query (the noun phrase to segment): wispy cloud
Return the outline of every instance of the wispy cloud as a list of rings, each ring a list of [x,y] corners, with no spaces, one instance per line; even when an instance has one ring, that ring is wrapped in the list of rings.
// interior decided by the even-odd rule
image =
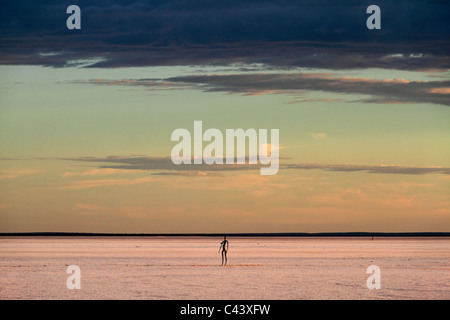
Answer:
[[[214,173],[202,171],[181,171],[179,172],[162,172],[152,173],[152,175],[167,176],[190,176],[194,177],[196,176],[200,177],[209,176],[213,175],[217,177],[218,173]]]
[[[151,218],[153,219],[161,217],[167,217],[169,213],[177,215],[186,211],[185,207],[170,206],[162,208],[155,207],[135,206],[126,205],[122,206],[107,206],[89,203],[75,203],[75,210],[80,213],[84,215],[90,215],[94,216],[103,215],[107,215],[110,217],[116,217],[116,218],[121,216],[129,218]]]
[[[0,173],[0,179],[11,179],[35,174],[40,171],[33,169],[19,169],[15,170],[1,170]]]
[[[323,73],[290,73],[288,74],[244,74],[226,75],[192,76],[178,77],[167,79],[174,82],[201,84],[204,91],[222,91],[232,93],[243,93],[272,90],[291,92],[294,90],[302,90],[323,91],[337,93],[367,95],[383,100],[378,100],[378,102],[388,102],[430,103],[446,105],[450,105],[450,95],[440,91],[437,94],[435,90],[450,87],[450,80],[434,81],[410,81],[403,79],[385,79],[381,80],[375,79],[356,77],[340,77],[335,75]]]
[[[412,81],[404,79],[376,79],[357,77],[344,77],[328,73],[311,73],[302,72],[298,73],[262,73],[218,75],[220,74],[183,76],[150,81],[146,79],[122,80],[99,80],[77,81],[80,83],[110,85],[139,86],[154,89],[161,88],[160,82],[164,83],[164,88],[186,88],[200,90],[207,92],[223,92],[253,96],[272,93],[283,93],[293,95],[301,93],[300,101],[305,102],[327,101],[305,98],[305,91],[366,95],[370,97],[356,100],[358,102],[383,103],[428,103],[446,105],[450,105],[450,93],[448,89],[450,85],[450,80],[424,81]],[[348,98],[348,102],[355,102],[354,98]]]
[[[144,178],[126,179],[110,179],[94,180],[74,181],[67,185],[62,186],[61,189],[70,189],[74,190],[81,189],[88,189],[97,187],[114,186],[128,186],[140,184],[147,183],[151,181],[151,177],[142,177]]]
[[[84,211],[94,211],[96,212],[109,210],[106,207],[97,205],[81,203],[78,203],[74,206],[78,209],[80,209]]]
[[[128,171],[129,173],[129,170],[126,171],[118,169],[110,168],[94,168],[87,171],[82,172],[78,172],[68,171],[62,174],[62,177],[67,178],[65,177],[82,176],[102,176],[109,175],[126,172]]]
[[[322,132],[319,132],[315,133],[310,133],[310,136],[314,139],[318,139],[320,140],[325,139],[327,138],[327,134]]]
[[[450,175],[450,168],[446,167],[412,167],[408,166],[388,165],[380,165],[376,166],[370,165],[362,165],[340,164],[289,164],[282,167],[288,169],[294,169],[309,170],[316,169],[328,171],[345,172],[355,172],[360,171],[369,173],[388,174],[404,174],[413,175],[436,174],[443,174]]]

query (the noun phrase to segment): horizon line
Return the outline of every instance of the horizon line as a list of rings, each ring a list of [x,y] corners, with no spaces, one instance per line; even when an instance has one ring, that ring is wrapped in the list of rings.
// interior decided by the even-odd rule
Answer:
[[[385,237],[450,237],[450,232],[321,232],[315,233],[293,232],[275,232],[267,233],[261,232],[251,233],[235,232],[225,233],[221,232],[209,233],[108,233],[86,232],[0,232],[0,237],[7,236],[87,236],[85,237],[94,236],[108,237],[111,236],[127,236],[134,237],[138,236],[145,237],[165,237],[186,236],[217,237],[221,236],[250,237],[327,237],[368,237],[372,236]]]

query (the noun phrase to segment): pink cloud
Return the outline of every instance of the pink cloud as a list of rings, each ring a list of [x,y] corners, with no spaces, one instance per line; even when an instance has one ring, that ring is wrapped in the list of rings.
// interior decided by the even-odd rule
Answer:
[[[145,178],[127,179],[111,179],[95,180],[75,181],[68,185],[60,187],[62,189],[85,189],[97,187],[112,186],[127,186],[140,184],[149,182],[152,180],[151,177],[143,177]]]
[[[319,133],[310,133],[310,136],[314,139],[323,139],[327,138],[327,134],[322,132],[317,132]]]
[[[40,171],[33,169],[18,169],[16,170],[4,170],[0,171],[0,179],[11,179],[24,176],[31,175],[35,174],[36,173]]]
[[[450,94],[450,89],[449,87],[445,87],[443,88],[434,88],[429,90],[429,92],[433,93],[444,94]]]

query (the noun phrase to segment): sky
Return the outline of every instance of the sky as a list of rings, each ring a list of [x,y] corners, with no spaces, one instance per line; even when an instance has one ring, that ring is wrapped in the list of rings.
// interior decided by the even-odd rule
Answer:
[[[0,232],[199,233],[268,232],[450,232],[450,47],[450,6],[447,1],[376,1],[381,11],[381,30],[366,28],[367,7],[376,2],[354,1],[175,0],[161,1],[22,1],[5,2],[0,13]],[[185,128],[193,132],[194,121],[202,121],[204,129],[279,129],[279,171],[276,175],[262,176],[258,165],[173,165],[170,155],[174,145],[170,135],[175,129]],[[81,8],[81,29],[68,30],[66,8],[73,3]]]

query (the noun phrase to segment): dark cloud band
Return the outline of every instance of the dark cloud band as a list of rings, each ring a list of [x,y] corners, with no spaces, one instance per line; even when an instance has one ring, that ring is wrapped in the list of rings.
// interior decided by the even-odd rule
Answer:
[[[166,79],[132,79],[114,80],[98,79],[87,81],[76,81],[76,83],[83,83],[101,85],[136,86],[141,86],[151,89],[159,90],[170,89],[181,89],[186,88],[207,91],[213,91],[254,95],[267,92],[278,93],[289,93],[301,91],[319,91],[350,94],[369,95],[368,99],[358,101],[374,103],[428,103],[444,105],[450,105],[450,80],[424,81],[412,81],[404,79],[387,79],[381,80],[357,77],[340,77],[332,74],[318,73],[309,73],[261,74],[253,73],[251,74],[213,75],[197,76],[183,76]]]
[[[89,162],[101,164],[100,168],[131,170],[144,170],[159,171],[152,174],[161,175],[168,175],[199,176],[198,172],[223,172],[259,170],[260,165],[248,165],[250,164],[240,165],[236,164],[230,165],[217,165],[219,164],[209,165],[204,164],[198,165],[174,165],[169,157],[127,157],[111,156],[103,158],[88,158],[84,157],[78,158],[67,158],[62,160]],[[367,165],[333,164],[310,164],[280,163],[280,170],[320,170],[338,172],[363,172],[375,174],[397,174],[412,175],[441,174],[450,175],[450,168],[446,167],[417,167],[390,165],[377,165],[379,166]],[[285,157],[280,160],[288,160]]]
[[[428,69],[448,69],[450,65],[448,40],[450,32],[448,21],[450,6],[448,1],[376,1],[382,12],[382,29],[374,31],[366,28],[366,13],[367,3],[351,0],[340,1],[322,0],[308,1],[286,0],[280,1],[258,0],[192,0],[155,0],[115,1],[103,0],[75,1],[81,8],[81,30],[67,30],[66,23],[68,2],[55,0],[34,1],[18,0],[4,3],[0,12],[0,64],[21,64],[63,67],[79,65],[104,68],[132,66],[185,65],[199,64],[260,63],[281,67],[309,67],[335,69],[364,68],[370,67],[413,70]]]

